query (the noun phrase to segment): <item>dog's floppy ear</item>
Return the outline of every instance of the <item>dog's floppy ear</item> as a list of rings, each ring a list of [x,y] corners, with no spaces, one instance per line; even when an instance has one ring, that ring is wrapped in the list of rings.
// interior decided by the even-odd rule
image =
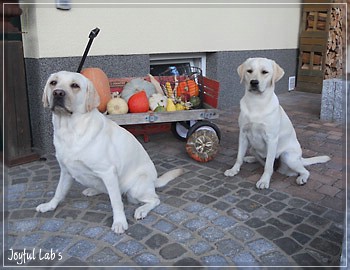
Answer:
[[[283,69],[274,61],[273,62],[273,70],[274,68],[273,81],[275,82],[279,81],[283,76],[285,73]]]
[[[87,90],[85,103],[86,105],[86,111],[89,112],[95,108],[99,107],[100,101],[99,95],[93,84],[90,80],[87,79]]]
[[[240,83],[242,83],[244,75],[244,68],[245,62],[241,64],[237,69],[237,73],[239,74],[240,78]]]
[[[50,77],[47,81],[45,86],[44,89],[42,97],[43,106],[46,107],[50,106],[49,105],[48,90],[49,92],[49,84],[51,79],[51,75]]]

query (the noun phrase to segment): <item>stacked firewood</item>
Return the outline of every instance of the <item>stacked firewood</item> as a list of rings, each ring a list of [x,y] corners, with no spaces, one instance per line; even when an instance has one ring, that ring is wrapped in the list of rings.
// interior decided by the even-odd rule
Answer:
[[[332,7],[330,14],[330,23],[328,39],[327,50],[325,62],[325,70],[324,79],[339,78],[342,76],[343,68],[343,52],[342,54],[344,44],[343,37],[344,34],[343,29],[345,30],[343,23],[343,18],[344,18],[342,9],[339,7]]]

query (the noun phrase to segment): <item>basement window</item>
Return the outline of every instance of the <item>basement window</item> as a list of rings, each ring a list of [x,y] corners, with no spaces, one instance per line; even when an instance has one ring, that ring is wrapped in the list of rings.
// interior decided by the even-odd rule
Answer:
[[[191,70],[191,67],[199,67],[202,71],[202,75],[205,76],[206,68],[206,55],[201,53],[196,54],[159,54],[150,56],[150,73],[154,76],[164,75],[165,76],[175,75],[190,74]]]

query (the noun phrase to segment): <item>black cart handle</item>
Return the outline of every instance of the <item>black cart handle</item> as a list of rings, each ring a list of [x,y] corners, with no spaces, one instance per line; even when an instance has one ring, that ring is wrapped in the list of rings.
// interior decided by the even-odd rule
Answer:
[[[77,73],[80,73],[81,71],[87,56],[91,46],[94,38],[97,36],[100,31],[100,29],[98,28],[96,28],[92,30],[89,35],[89,40],[85,50],[82,58],[78,68],[77,71]]]

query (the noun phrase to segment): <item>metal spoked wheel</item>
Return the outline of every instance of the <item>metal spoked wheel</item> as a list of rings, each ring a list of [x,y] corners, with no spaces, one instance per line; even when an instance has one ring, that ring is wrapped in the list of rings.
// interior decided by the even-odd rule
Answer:
[[[214,124],[210,122],[206,121],[200,121],[195,124],[188,130],[187,137],[186,150],[190,157],[200,162],[207,162],[213,159],[216,155],[218,153],[220,141],[221,136],[219,128]]]
[[[171,126],[171,130],[174,136],[178,139],[182,141],[186,141],[188,132],[191,127],[191,126],[195,125],[197,121],[191,120],[191,121],[173,122]]]

